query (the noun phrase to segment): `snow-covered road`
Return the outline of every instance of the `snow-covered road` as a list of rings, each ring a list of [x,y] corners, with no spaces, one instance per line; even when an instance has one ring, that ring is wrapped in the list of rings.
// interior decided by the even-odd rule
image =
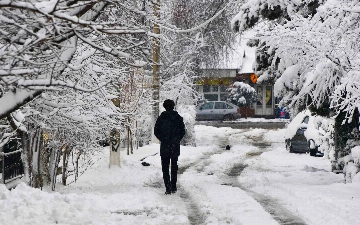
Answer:
[[[360,224],[360,195],[359,191],[360,183],[344,184],[343,175],[331,173],[329,161],[324,158],[317,158],[304,154],[291,154],[286,152],[284,144],[284,129],[277,130],[216,128],[208,126],[196,125],[197,147],[185,146],[181,148],[181,155],[179,159],[179,174],[178,193],[169,196],[165,196],[159,154],[159,145],[154,144],[140,148],[131,156],[122,155],[122,167],[108,167],[109,150],[106,148],[97,155],[97,160],[93,167],[80,177],[77,182],[65,187],[58,184],[56,192],[45,190],[33,189],[23,184],[9,192],[4,186],[0,186],[0,224],[153,224],[238,224],[261,225],[282,224],[346,225]],[[150,166],[142,166],[140,160],[144,158]],[[231,150],[224,150],[227,144],[231,145]]]

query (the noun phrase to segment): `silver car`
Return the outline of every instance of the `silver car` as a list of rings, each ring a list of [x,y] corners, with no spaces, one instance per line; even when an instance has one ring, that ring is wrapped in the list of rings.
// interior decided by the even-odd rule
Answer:
[[[196,109],[196,120],[230,120],[239,119],[241,116],[239,107],[233,104],[227,102],[221,101],[208,101]]]

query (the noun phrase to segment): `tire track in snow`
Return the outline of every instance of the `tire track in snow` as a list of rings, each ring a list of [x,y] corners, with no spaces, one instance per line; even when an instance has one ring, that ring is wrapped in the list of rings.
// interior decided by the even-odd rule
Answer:
[[[237,178],[247,166],[241,162],[233,166],[223,179],[224,181],[224,185],[228,185],[233,187],[242,189],[258,202],[280,225],[307,225],[304,221],[298,217],[292,214],[293,213],[281,205],[281,204],[277,199],[257,193],[241,185],[237,180]],[[180,188],[178,191],[187,208],[188,218],[191,225],[196,225],[205,224],[206,216],[202,214],[198,205],[191,197],[189,193]],[[213,155],[223,153],[225,147],[229,142],[228,137],[219,137],[219,150],[202,156],[195,161],[178,169],[179,178],[183,173],[208,159]],[[248,137],[252,146],[258,147],[259,150],[247,153],[244,161],[249,158],[256,157],[267,151],[271,144],[264,141],[262,136],[255,137]],[[200,169],[196,168],[194,169],[198,170]]]
[[[280,225],[307,225],[302,219],[295,215],[289,210],[282,206],[280,202],[276,199],[269,196],[263,195],[255,192],[247,188],[240,184],[237,179],[241,174],[243,170],[248,166],[242,163],[239,163],[234,165],[230,171],[226,174],[227,176],[223,178],[224,182],[224,185],[228,185],[234,187],[240,188],[247,193],[259,203]],[[247,157],[243,161],[250,158],[258,156],[267,151],[267,148],[271,146],[271,144],[267,143],[263,140],[263,136],[258,138],[253,138],[254,143],[251,145],[258,147],[259,151],[247,153]]]
[[[180,188],[178,191],[180,194],[180,196],[183,200],[184,201],[187,208],[188,216],[189,221],[191,225],[198,225],[205,224],[206,216],[201,212],[197,203],[191,197],[188,192]],[[223,137],[219,137],[219,141],[218,150],[210,153],[205,154],[193,162],[185,166],[181,167],[179,167],[178,172],[178,178],[179,186],[181,186],[179,177],[186,171],[190,168],[194,167],[199,164],[203,162],[204,160],[208,160],[211,156],[216,154],[220,154],[224,152],[225,146],[230,142],[228,141],[229,137],[227,136]],[[194,168],[197,170],[199,169]]]
[[[202,214],[198,205],[191,197],[189,193],[184,190],[180,188],[178,188],[178,192],[180,193],[180,196],[183,200],[184,201],[187,208],[188,216],[189,221],[191,225],[196,225],[205,224],[206,218],[206,216]],[[210,153],[205,154],[193,162],[185,166],[179,167],[178,172],[178,182],[180,187],[182,186],[179,182],[179,177],[185,172],[189,169],[195,167],[204,161],[209,159],[212,156],[216,154],[221,154],[223,153],[225,148],[229,143],[229,137],[231,136],[225,136],[221,137],[217,136],[218,142],[218,150]],[[197,168],[193,168],[199,172],[202,172]],[[239,131],[241,132],[236,132],[236,134],[243,133],[243,131]],[[200,170],[204,170],[202,166]],[[254,141],[255,143],[255,140],[251,140]]]
[[[205,223],[205,219],[199,208],[194,200],[190,197],[188,193],[183,190],[181,190],[180,195],[186,206],[187,207],[188,219],[191,225],[198,225],[203,224]]]
[[[240,184],[237,180],[237,176],[232,177],[229,174],[229,177],[224,179],[225,182],[224,185],[228,185],[230,186],[239,188],[247,193],[259,203],[280,225],[307,225],[303,220],[281,205],[281,204],[277,199],[257,193],[246,188]],[[238,173],[242,169],[246,168],[246,166],[241,164],[236,166],[232,169]]]
[[[180,196],[183,200],[187,208],[188,218],[191,225],[198,225],[205,224],[205,217],[200,210],[198,204],[191,197],[188,192],[187,192],[181,188],[178,188],[178,192],[180,193]],[[181,167],[179,167],[178,172],[178,182],[180,187],[181,187],[181,183],[179,181],[180,176],[186,171],[190,168],[194,167],[195,166],[203,161],[208,159],[213,155],[217,154],[221,154],[224,150],[218,150],[220,151],[215,151],[211,153],[207,154],[205,154],[197,159],[197,160],[185,166]]]

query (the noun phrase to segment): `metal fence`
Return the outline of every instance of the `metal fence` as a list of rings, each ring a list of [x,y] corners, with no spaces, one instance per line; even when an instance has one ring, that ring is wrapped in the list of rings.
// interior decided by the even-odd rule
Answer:
[[[24,174],[24,169],[23,164],[21,158],[21,154],[22,150],[20,149],[19,148],[18,140],[16,139],[11,139],[3,148],[3,152],[0,153],[1,162],[0,160],[1,167],[0,165],[2,176],[2,183],[4,183],[5,184],[22,177]]]

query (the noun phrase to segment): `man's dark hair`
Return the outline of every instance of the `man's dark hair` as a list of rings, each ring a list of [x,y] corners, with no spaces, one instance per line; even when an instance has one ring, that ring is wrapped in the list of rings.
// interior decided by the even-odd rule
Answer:
[[[163,106],[166,110],[166,111],[173,110],[175,106],[175,104],[173,100],[169,99],[168,99],[164,101]]]

